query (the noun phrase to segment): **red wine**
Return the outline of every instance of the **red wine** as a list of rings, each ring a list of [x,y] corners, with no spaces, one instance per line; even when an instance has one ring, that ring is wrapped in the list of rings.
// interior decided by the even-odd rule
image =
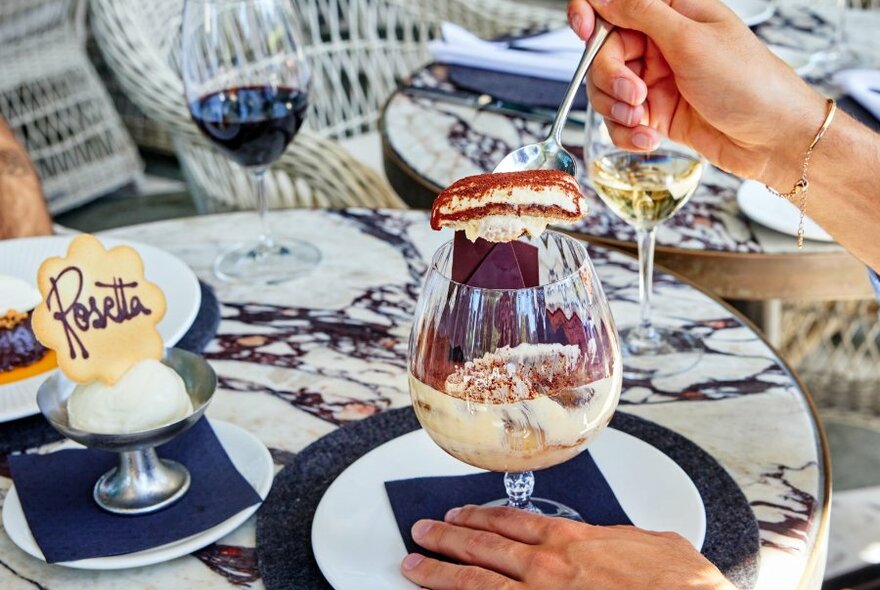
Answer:
[[[231,159],[245,167],[267,166],[276,160],[295,136],[303,122],[308,104],[307,93],[298,89],[286,87],[254,86],[227,89],[192,101],[189,106],[192,117],[202,132],[226,152]]]

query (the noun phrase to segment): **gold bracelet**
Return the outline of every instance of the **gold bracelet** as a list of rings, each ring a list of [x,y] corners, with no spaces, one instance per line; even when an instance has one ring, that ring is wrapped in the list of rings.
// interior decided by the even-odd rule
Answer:
[[[825,135],[833,120],[837,110],[837,102],[833,99],[828,99],[826,116],[824,121],[805,154],[802,169],[802,176],[796,183],[791,191],[783,194],[768,186],[767,188],[774,194],[779,197],[792,201],[799,196],[800,198],[798,205],[800,213],[800,218],[797,233],[797,245],[798,249],[803,249],[804,233],[804,228],[806,213],[807,194],[809,189],[808,172],[810,159],[813,152],[817,145]]]

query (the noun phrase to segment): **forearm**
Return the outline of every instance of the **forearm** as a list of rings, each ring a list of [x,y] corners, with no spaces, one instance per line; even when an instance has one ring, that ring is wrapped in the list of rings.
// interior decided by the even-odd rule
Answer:
[[[806,208],[807,214],[827,231],[841,244],[867,265],[880,271],[880,243],[877,238],[880,228],[880,136],[839,110],[828,131],[813,153],[808,173],[809,185]],[[786,164],[789,170],[789,180],[797,177],[804,157],[802,152],[799,156],[792,156]],[[794,182],[785,187],[773,186],[779,190],[788,191]]]
[[[25,151],[5,124],[0,119],[0,239],[52,234],[52,224],[42,192],[38,176],[30,162]]]

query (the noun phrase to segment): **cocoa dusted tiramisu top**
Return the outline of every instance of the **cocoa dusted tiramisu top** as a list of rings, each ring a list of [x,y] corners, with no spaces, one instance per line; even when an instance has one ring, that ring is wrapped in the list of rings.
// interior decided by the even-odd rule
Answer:
[[[584,199],[576,179],[568,174],[555,170],[534,170],[528,171],[476,175],[460,179],[438,195],[433,204],[431,220],[431,227],[436,230],[446,227],[464,231],[469,239],[473,241],[479,238],[494,242],[508,242],[516,239],[524,233],[534,237],[540,235],[549,224],[576,222],[586,213]]]
[[[447,377],[444,389],[447,394],[457,398],[493,404],[512,403],[533,399],[539,396],[553,396],[563,390],[580,385],[583,377],[579,369],[581,362],[581,352],[579,346],[556,344],[534,344],[524,343],[514,347],[504,347],[461,365]]]

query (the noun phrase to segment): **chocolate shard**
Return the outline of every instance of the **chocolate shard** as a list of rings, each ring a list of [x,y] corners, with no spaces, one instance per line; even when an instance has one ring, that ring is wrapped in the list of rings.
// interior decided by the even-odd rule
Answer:
[[[453,248],[452,279],[458,283],[467,284],[473,274],[496,244],[482,239],[477,239],[476,242],[471,242],[465,235],[465,231],[456,231],[454,237]]]
[[[511,242],[520,270],[526,288],[532,288],[539,286],[539,275],[538,248],[528,243],[517,241]]]
[[[535,287],[539,285],[538,248],[525,242],[495,243],[481,239],[471,242],[461,230],[455,233],[453,246],[452,279],[456,282],[479,288],[514,289]]]
[[[467,282],[471,287],[494,289],[521,289],[526,287],[514,249],[509,243],[496,244],[486,256]]]

